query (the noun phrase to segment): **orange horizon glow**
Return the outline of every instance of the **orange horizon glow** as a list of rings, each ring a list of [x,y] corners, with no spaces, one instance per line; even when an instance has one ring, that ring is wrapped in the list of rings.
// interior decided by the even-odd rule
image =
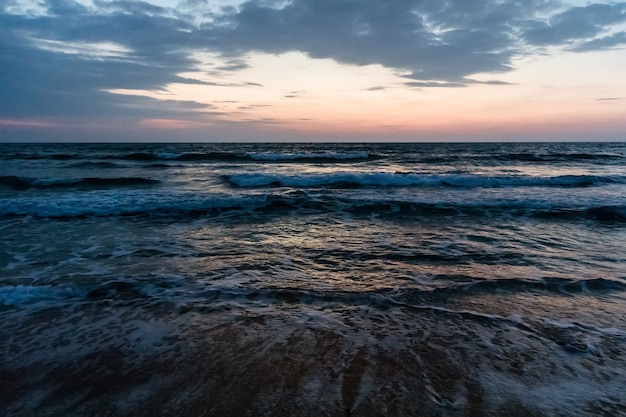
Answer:
[[[185,130],[194,129],[205,128],[213,124],[209,122],[203,122],[187,120],[171,119],[144,119],[139,122],[139,126],[142,128],[152,129],[167,130]]]
[[[192,117],[170,118],[146,118],[138,122],[141,129],[175,131],[210,130],[216,126],[246,128],[251,132],[290,133],[314,136],[357,135],[386,137],[403,135],[462,136],[469,133],[474,136],[563,134],[598,131],[618,135],[626,130],[626,83],[608,66],[604,71],[588,64],[589,57],[572,54],[556,58],[549,56],[518,63],[518,69],[499,76],[499,82],[490,83],[494,74],[477,74],[471,78],[477,81],[460,88],[444,87],[410,88],[404,75],[378,65],[352,66],[325,59],[313,59],[301,53],[292,52],[279,55],[253,54],[247,57],[249,67],[236,73],[220,74],[220,83],[210,77],[211,71],[180,74],[184,78],[200,80],[200,84],[169,84],[161,90],[107,90],[113,94],[145,97],[159,101],[179,100],[204,104]],[[626,62],[623,56],[610,52],[595,54],[617,65]],[[564,73],[560,61],[579,70],[575,73]],[[219,61],[220,57],[197,55],[197,59]],[[276,78],[276,68],[281,68],[282,77]]]

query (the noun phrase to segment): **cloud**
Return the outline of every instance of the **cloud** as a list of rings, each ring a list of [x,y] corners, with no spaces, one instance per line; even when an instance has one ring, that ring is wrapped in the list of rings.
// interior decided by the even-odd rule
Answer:
[[[610,49],[626,45],[626,32],[619,32],[614,34],[590,40],[579,44],[573,50],[577,52],[583,52],[603,50]]]
[[[0,6],[0,117],[8,119],[59,115],[92,116],[127,116],[130,105],[142,119],[170,119],[164,114],[174,111],[185,121],[207,113],[201,104],[184,104],[110,93],[114,90],[162,90],[172,83],[241,87],[263,87],[251,82],[232,82],[227,79],[207,81],[199,77],[183,75],[198,71],[200,63],[197,52],[206,52],[216,57],[214,76],[250,69],[245,57],[254,52],[273,54],[300,51],[313,58],[324,58],[351,65],[382,65],[409,79],[406,87],[460,87],[478,82],[471,79],[472,74],[506,72],[513,68],[514,59],[531,52],[528,47],[560,47],[579,52],[626,46],[626,34],[614,29],[626,21],[626,3],[593,4],[583,7],[570,7],[555,0],[449,0],[431,1],[409,0],[297,0],[285,1],[249,0],[236,7],[212,7],[204,0],[187,0],[176,10],[141,1],[95,0],[90,6],[71,0],[50,0],[29,8],[8,0]]]
[[[460,88],[467,87],[471,85],[512,85],[511,83],[497,80],[480,81],[468,78],[464,78],[458,81],[412,81],[404,83],[405,86],[412,88]]]
[[[253,51],[275,54],[301,50],[314,58],[329,58],[339,62],[356,65],[381,64],[426,85],[455,87],[467,77],[477,73],[497,73],[513,70],[513,59],[535,51],[527,46],[563,46],[578,52],[603,49],[624,44],[623,34],[607,36],[607,31],[626,21],[626,3],[604,4],[597,3],[582,7],[569,7],[564,3],[548,0],[527,0],[513,1],[487,0],[479,2],[463,0],[443,0],[435,2],[404,0],[379,1],[375,0],[294,0],[280,6],[261,0],[249,0],[238,9],[219,17],[216,24],[205,27],[216,47],[224,54],[238,56]]]
[[[244,60],[240,59],[234,59],[228,61],[223,65],[217,67],[216,70],[221,71],[239,71],[241,70],[250,68],[250,67]]]
[[[185,23],[164,18],[152,20],[150,28],[142,27],[146,16],[110,15],[100,15],[74,2],[56,0],[45,3],[49,6],[47,15],[38,17],[0,14],[0,49],[1,53],[0,80],[3,92],[0,96],[0,116],[42,115],[50,116],[61,115],[124,115],[125,111],[122,105],[137,100],[107,93],[108,89],[136,89],[157,90],[170,83],[203,83],[199,81],[177,75],[190,69],[197,63],[186,52],[179,49],[184,40],[172,41],[170,45],[159,45],[158,32],[186,27]],[[114,56],[104,56],[94,45],[103,42],[120,46],[120,51]],[[83,46],[68,49],[71,44]],[[154,43],[147,41],[152,36]]]
[[[4,119],[0,119],[0,127],[16,127],[39,128],[53,128],[58,126],[57,123],[44,120],[36,120],[30,119],[22,120]]]
[[[420,81],[414,81],[405,83],[406,86],[414,88],[432,88],[436,87],[441,88],[459,88],[466,87],[467,84],[460,82],[449,82],[427,81],[426,82]]]
[[[494,0],[475,2],[444,1],[433,7],[433,2],[423,2],[399,0],[382,2],[375,0],[357,1],[347,0],[295,0],[280,9],[259,1],[250,1],[244,4],[238,12],[222,16],[218,25],[207,29],[223,53],[236,55],[251,51],[277,54],[292,51],[302,51],[314,58],[329,58],[340,62],[357,65],[378,64],[410,73],[413,78],[423,80],[456,80],[477,72],[509,71],[511,58],[516,52],[515,45],[505,26],[511,19],[509,9],[519,10]]]
[[[151,129],[168,130],[177,130],[196,129],[206,127],[210,124],[187,120],[169,119],[144,119],[138,124],[143,127]]]
[[[525,32],[524,36],[529,43],[536,45],[561,45],[583,40],[588,42],[613,25],[626,22],[626,3],[618,3],[616,4],[593,4],[583,7],[574,7],[552,16],[546,21],[536,21],[531,23],[531,27]]]

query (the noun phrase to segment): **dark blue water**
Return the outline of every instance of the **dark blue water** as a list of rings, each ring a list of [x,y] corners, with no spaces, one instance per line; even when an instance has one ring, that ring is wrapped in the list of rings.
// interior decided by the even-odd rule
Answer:
[[[238,415],[626,415],[626,144],[3,144],[0,153],[0,381],[0,404],[7,415]]]

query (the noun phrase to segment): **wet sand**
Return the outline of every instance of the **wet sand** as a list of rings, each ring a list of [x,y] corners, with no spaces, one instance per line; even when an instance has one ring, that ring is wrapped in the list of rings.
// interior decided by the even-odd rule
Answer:
[[[626,362],[623,336],[604,335],[589,349],[571,342],[574,333],[554,328],[529,329],[502,318],[445,313],[440,310],[389,309],[372,306],[354,306],[341,309],[308,311],[286,301],[280,310],[254,311],[235,308],[213,308],[165,303],[146,307],[136,302],[117,304],[94,302],[79,307],[47,308],[1,326],[7,342],[3,344],[0,371],[0,410],[7,416],[459,416],[626,416],[625,376]]]

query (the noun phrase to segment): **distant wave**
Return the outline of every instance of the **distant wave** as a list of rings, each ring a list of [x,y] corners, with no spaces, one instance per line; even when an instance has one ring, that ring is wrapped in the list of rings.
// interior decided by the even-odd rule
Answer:
[[[295,163],[302,162],[316,163],[351,162],[384,159],[385,155],[351,149],[333,151],[329,150],[313,150],[309,152],[286,152],[282,151],[254,152],[221,151],[195,152],[141,151],[137,152],[113,154],[95,154],[92,158],[108,160],[151,161],[167,161],[171,160],[182,161],[214,162],[243,161]],[[474,154],[440,153],[433,155],[424,152],[414,154],[414,162],[425,164],[448,164],[461,161],[468,163],[483,161],[488,161],[546,163],[564,163],[582,161],[593,164],[615,163],[626,158],[626,155],[618,153],[568,152],[513,152],[509,153],[487,152]],[[14,152],[0,155],[1,159],[14,160],[36,160],[47,159],[60,161],[85,158],[85,154],[75,153],[43,153]]]
[[[119,164],[103,161],[85,161],[83,162],[76,162],[67,166],[70,168],[87,168],[102,169],[119,168],[123,168],[124,166]]]
[[[473,163],[485,161],[491,163],[499,161],[504,163],[519,162],[525,162],[542,164],[545,163],[563,163],[583,161],[587,163],[598,164],[614,163],[626,157],[620,154],[602,153],[516,153],[487,153],[482,154],[459,155],[451,153],[431,156],[418,157],[416,161],[423,164],[444,164],[457,163],[461,161],[465,163]]]
[[[618,154],[600,153],[549,153],[545,154],[523,153],[511,153],[499,157],[502,159],[513,161],[545,162],[564,161],[573,161],[582,160],[586,161],[603,160],[614,160],[623,158],[623,156]]]
[[[353,161],[356,160],[365,160],[370,159],[370,155],[366,152],[354,152],[350,153],[336,152],[317,152],[315,153],[261,153],[251,154],[250,157],[255,160],[262,161],[307,161],[322,162],[326,161],[347,160]]]
[[[13,160],[40,160],[44,159],[59,160],[68,160],[78,158],[78,156],[74,154],[35,154],[18,152],[14,153],[2,155],[2,159]]]
[[[142,161],[211,161],[239,161],[249,159],[246,155],[242,155],[234,153],[219,152],[199,153],[185,153],[181,154],[164,152],[159,152],[149,153],[139,152],[120,156],[112,156],[112,158],[118,158],[127,160]]]
[[[586,175],[570,175],[551,177],[513,177],[509,176],[499,177],[492,177],[477,175],[429,175],[410,173],[353,173],[347,172],[345,173],[286,175],[258,173],[234,174],[227,177],[228,182],[232,185],[239,187],[295,187],[299,188],[310,187],[355,187],[362,186],[405,187],[409,186],[432,187],[448,187],[467,188],[484,187],[488,188],[505,187],[586,187],[607,184],[626,184],[626,178],[620,177],[609,177]]]
[[[29,178],[14,176],[2,176],[0,179],[0,188],[6,188],[19,191],[36,188],[41,189],[68,188],[90,189],[122,187],[143,186],[155,185],[161,182],[157,180],[137,177],[101,178],[80,178],[76,179],[56,178],[47,179],[45,178]]]
[[[25,153],[16,153],[0,155],[3,159],[10,160],[42,160],[46,159],[55,160],[88,159],[99,160],[116,160],[139,161],[166,161],[170,160],[191,161],[217,161],[240,160],[252,160],[250,156],[245,154],[227,152],[185,153],[162,152],[157,151],[155,152],[137,152],[113,154],[114,153],[97,153],[92,155],[84,154],[41,154],[35,153],[31,154]]]
[[[175,153],[163,152],[145,153],[141,152],[120,156],[120,159],[140,161],[202,161],[225,162],[231,161],[283,162],[334,162],[362,160],[367,160],[372,158],[367,152],[323,152],[301,153],[281,153],[271,152],[249,153],[214,152],[202,153]]]

